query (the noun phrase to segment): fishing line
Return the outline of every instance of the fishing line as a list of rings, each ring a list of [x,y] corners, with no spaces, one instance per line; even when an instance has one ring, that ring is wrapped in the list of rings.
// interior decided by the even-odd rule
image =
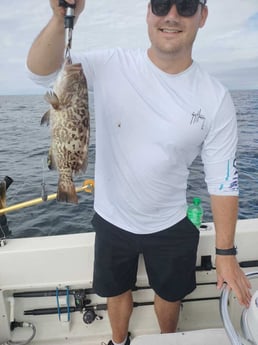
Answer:
[[[47,165],[45,160],[43,156],[42,161],[42,177],[41,188],[42,186],[41,192],[41,196],[43,201],[47,201],[48,200],[48,196],[45,180],[45,171],[46,165]]]
[[[12,196],[10,198],[10,203],[12,203],[12,200],[17,198],[17,197],[21,192],[21,191],[25,189],[24,187],[28,184],[29,186],[29,182],[24,181],[22,185],[18,188],[16,189],[16,193]]]

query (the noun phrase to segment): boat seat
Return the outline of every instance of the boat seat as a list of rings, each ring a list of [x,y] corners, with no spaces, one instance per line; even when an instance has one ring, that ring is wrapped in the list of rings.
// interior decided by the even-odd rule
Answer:
[[[220,328],[221,329],[211,329],[197,330],[184,332],[180,332],[168,334],[147,335],[137,336],[132,340],[131,345],[208,345],[206,344],[213,345],[232,345],[224,329]]]

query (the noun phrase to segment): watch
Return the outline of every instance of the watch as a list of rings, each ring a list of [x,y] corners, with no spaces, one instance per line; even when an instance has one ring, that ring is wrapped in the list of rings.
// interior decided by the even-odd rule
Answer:
[[[237,248],[235,245],[234,247],[227,249],[222,249],[216,248],[216,255],[224,255],[228,256],[231,255],[235,255],[233,256],[237,255]]]

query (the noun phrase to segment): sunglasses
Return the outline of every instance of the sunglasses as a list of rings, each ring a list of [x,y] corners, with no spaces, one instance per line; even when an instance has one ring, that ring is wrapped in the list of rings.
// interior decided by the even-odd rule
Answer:
[[[169,12],[172,7],[175,3],[177,11],[179,15],[185,17],[189,17],[194,16],[197,11],[199,3],[200,4],[205,5],[207,1],[208,0],[151,0],[151,8],[154,15],[159,16],[166,16]]]

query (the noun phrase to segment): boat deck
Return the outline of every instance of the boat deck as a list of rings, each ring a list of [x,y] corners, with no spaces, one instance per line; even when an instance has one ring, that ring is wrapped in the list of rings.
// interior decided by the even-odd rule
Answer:
[[[93,262],[94,256],[94,232],[82,234],[8,240],[6,246],[0,248],[0,344],[5,344],[7,340],[18,341],[29,339],[33,331],[29,328],[10,330],[10,326],[13,321],[29,323],[35,325],[36,333],[30,345],[98,345],[108,342],[111,336],[110,324],[107,313],[106,300],[96,295],[92,289]],[[196,267],[197,288],[182,301],[177,334],[160,335],[153,305],[154,292],[149,285],[145,269],[143,258],[140,256],[136,288],[133,294],[135,304],[129,329],[132,333],[132,345],[216,345],[230,345],[228,339],[224,331],[219,309],[220,292],[216,287],[216,278],[214,244],[215,233],[213,224],[208,224],[207,230],[201,231]],[[258,219],[240,220],[237,225],[236,242],[239,251],[238,258],[245,272],[257,270],[258,262],[257,250],[258,236]],[[239,330],[239,316],[242,310],[233,295],[229,304],[230,316],[235,327]],[[94,310],[98,317],[91,323],[85,323],[84,317],[87,312]],[[252,283],[254,289],[258,289],[258,280]]]
[[[204,330],[200,330],[184,332],[169,334],[147,335],[139,336],[132,340],[131,345],[191,345],[208,345],[206,344],[213,345],[232,345],[224,329],[208,329]]]

